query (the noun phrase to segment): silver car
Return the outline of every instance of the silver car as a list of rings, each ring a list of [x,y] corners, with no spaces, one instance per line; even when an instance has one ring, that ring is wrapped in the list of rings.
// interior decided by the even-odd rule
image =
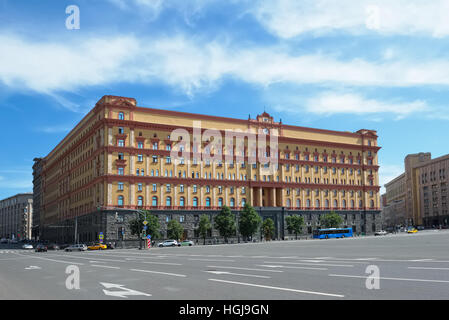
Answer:
[[[175,240],[167,240],[163,242],[158,244],[158,247],[171,247],[178,246],[178,242]]]
[[[378,230],[380,231],[375,232],[375,236],[377,236],[380,235],[378,236],[387,235],[387,231],[383,230]]]
[[[75,245],[71,245],[64,250],[66,251],[70,251],[68,252],[75,251],[87,251],[87,246],[84,244],[73,244]]]

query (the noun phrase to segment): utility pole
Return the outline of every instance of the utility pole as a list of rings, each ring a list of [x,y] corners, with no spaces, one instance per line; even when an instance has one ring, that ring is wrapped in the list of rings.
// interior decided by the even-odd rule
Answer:
[[[78,244],[77,233],[77,226],[78,228],[77,223],[77,217],[75,217],[75,227],[74,242],[76,244]]]

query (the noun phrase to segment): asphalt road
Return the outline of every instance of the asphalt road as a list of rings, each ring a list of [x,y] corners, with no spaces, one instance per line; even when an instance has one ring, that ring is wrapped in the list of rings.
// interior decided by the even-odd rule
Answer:
[[[0,299],[54,299],[58,300],[95,299],[213,300],[258,300],[345,299],[349,300],[366,299],[428,299],[432,300],[449,299],[449,230],[435,231],[421,231],[416,234],[402,234],[340,239],[287,241],[247,244],[160,248],[153,248],[149,250],[121,249],[102,251],[76,252],[51,251],[42,253],[17,249],[0,249]]]

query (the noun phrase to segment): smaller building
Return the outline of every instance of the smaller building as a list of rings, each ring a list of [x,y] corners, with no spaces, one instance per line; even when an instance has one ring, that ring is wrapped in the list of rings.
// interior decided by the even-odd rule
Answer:
[[[0,201],[0,238],[13,239],[32,239],[32,227],[33,205],[33,193],[22,193],[5,199]]]

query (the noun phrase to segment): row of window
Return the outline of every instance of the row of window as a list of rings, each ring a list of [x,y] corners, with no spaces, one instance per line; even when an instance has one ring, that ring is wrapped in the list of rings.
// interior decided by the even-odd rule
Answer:
[[[354,200],[350,200],[348,208],[347,202],[344,198],[341,202],[341,207],[338,206],[338,201],[333,199],[333,208],[352,209],[356,209]],[[178,204],[172,204],[172,199],[169,195],[165,199],[165,206],[170,207],[173,205],[176,205],[182,207],[186,205],[185,197],[180,197]],[[137,206],[141,207],[144,206],[144,196],[138,196],[137,201]],[[155,207],[158,206],[158,197],[153,195],[151,205]],[[124,196],[120,195],[118,198],[118,206],[124,206]],[[205,201],[205,207],[211,207],[211,198],[206,196]],[[193,197],[192,202],[192,207],[198,207],[198,197]],[[310,199],[306,199],[305,208],[312,208],[312,204]],[[314,208],[321,209],[321,203],[319,199],[316,199]],[[324,209],[330,209],[330,201],[326,199],[324,202]],[[230,198],[229,205],[230,203],[230,207],[235,207],[235,198]],[[286,207],[291,209],[292,204],[290,199],[286,199]],[[223,199],[221,196],[218,200],[218,206],[221,207],[223,206]],[[297,198],[296,203],[296,207],[301,209],[301,200]],[[370,200],[370,208],[373,209],[375,208],[375,204],[374,200]],[[246,200],[244,197],[241,201],[240,205],[243,206],[246,204]],[[358,208],[363,208],[363,201],[359,199],[359,204]]]

